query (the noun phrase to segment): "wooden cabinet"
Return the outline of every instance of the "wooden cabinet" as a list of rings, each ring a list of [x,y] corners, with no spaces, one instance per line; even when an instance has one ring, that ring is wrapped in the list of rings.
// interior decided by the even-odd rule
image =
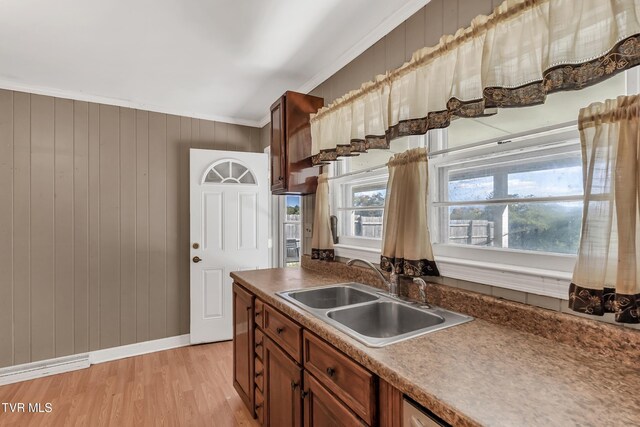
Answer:
[[[370,425],[375,425],[375,383],[373,374],[319,338],[305,330],[303,339],[304,355],[304,369],[310,373],[332,393],[348,405],[353,411]]]
[[[233,383],[234,387],[248,408],[253,408],[254,369],[253,316],[253,309],[254,297],[235,283],[233,289]]]
[[[330,344],[307,330],[281,311],[257,298],[240,285],[234,283],[233,291],[234,311],[234,386],[244,402],[261,425],[273,427],[316,426],[363,426],[400,427],[402,396],[400,392]]]
[[[265,378],[264,384],[265,416],[264,425],[272,427],[296,427],[301,425],[302,417],[302,396],[301,392],[302,380],[302,368],[272,341],[268,338],[264,338],[264,360]]]
[[[315,193],[317,185],[317,177],[319,169],[311,165],[311,136],[309,114],[314,113],[324,105],[324,99],[295,92],[288,91],[271,106],[271,139],[270,143],[271,155],[271,189],[274,194],[308,194]]]
[[[366,425],[335,397],[326,389],[312,376],[308,372],[304,372],[304,379],[305,389],[303,393],[304,397],[304,427],[322,427],[326,426],[341,427],[364,426]]]

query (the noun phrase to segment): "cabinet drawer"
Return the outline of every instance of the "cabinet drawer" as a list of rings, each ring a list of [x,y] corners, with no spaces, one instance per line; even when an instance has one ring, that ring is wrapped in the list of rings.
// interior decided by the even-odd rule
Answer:
[[[268,305],[264,305],[264,332],[276,343],[280,346],[295,360],[301,364],[301,349],[302,331],[301,327],[287,317]]]
[[[264,335],[259,329],[255,329],[255,355],[261,359],[262,361],[264,358]]]
[[[304,402],[304,427],[317,426],[346,427],[366,427],[366,425],[351,411],[341,402],[335,397],[312,376],[307,372],[304,373],[304,383],[306,388]],[[414,427],[409,424],[408,427]]]
[[[370,425],[374,425],[375,417],[375,380],[373,375],[368,371],[330,345],[319,338],[305,331],[303,339],[304,357],[304,368],[313,375],[348,406],[352,410]]]
[[[255,384],[258,389],[263,392],[264,392],[264,368],[263,364],[260,359],[256,358],[255,359]]]
[[[257,389],[255,391],[255,414],[259,424],[264,426],[264,398],[262,393]]]
[[[263,328],[264,326],[263,322],[264,314],[264,303],[256,298],[255,302],[255,306],[254,317],[255,323],[258,327]]]

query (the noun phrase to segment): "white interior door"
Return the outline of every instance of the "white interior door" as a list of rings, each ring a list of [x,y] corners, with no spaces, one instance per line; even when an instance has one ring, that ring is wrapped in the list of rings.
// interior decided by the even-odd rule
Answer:
[[[268,264],[268,201],[269,193],[267,173],[268,157],[262,153],[248,153],[190,149],[190,211],[191,243],[191,280],[190,289],[191,311],[191,326],[190,335],[192,344],[232,339],[232,281],[229,275],[232,271],[266,268]]]

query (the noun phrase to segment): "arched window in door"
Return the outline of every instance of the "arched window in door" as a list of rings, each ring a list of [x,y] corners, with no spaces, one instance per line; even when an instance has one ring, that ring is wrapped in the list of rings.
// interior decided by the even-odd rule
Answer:
[[[213,164],[205,174],[204,183],[231,184],[256,184],[257,182],[255,177],[252,171],[242,164],[234,160],[228,159],[224,159]]]

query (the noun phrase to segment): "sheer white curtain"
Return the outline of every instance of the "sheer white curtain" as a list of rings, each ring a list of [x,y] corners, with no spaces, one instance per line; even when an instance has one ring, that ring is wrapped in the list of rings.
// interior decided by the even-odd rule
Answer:
[[[614,100],[608,100],[603,103],[595,103],[580,111],[579,122],[583,155],[584,190],[585,194],[581,240],[578,257],[569,294],[569,307],[576,311],[600,316],[607,312],[615,313],[616,321],[626,323],[640,323],[640,317],[640,219],[638,202],[640,194],[640,95],[630,96],[621,96]]]
[[[315,206],[313,227],[312,236],[312,259],[316,259],[328,261],[333,261],[335,257],[332,234],[331,231],[329,195],[329,188],[327,178],[327,173],[325,172],[318,177],[318,184],[315,197]]]
[[[425,148],[416,148],[394,156],[388,163],[389,173],[384,212],[382,252],[380,265],[383,270],[411,276],[439,275],[434,259],[428,226],[427,209],[428,181],[427,152]]]
[[[459,30],[455,35],[443,36],[438,45],[417,50],[409,61],[397,69],[389,72],[338,99],[311,117],[312,146],[313,162],[317,164],[371,148],[388,148],[391,140],[400,136],[423,134],[429,129],[448,127],[452,116],[474,117],[495,113],[497,107],[519,107],[544,103],[547,94],[559,91],[580,89],[603,80],[640,63],[640,0],[506,0],[489,16],[477,16],[468,28]]]

